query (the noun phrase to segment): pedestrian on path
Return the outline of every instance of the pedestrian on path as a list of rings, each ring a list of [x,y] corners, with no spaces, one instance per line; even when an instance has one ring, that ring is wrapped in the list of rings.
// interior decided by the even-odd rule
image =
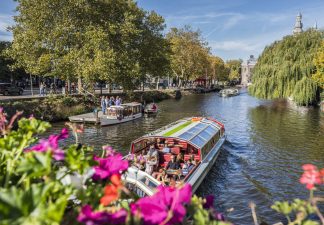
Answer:
[[[101,105],[102,111],[105,116],[106,113],[106,107],[105,98],[106,97],[102,96],[101,101]]]
[[[39,87],[40,89],[40,96],[44,96],[44,84],[45,83],[41,82]]]

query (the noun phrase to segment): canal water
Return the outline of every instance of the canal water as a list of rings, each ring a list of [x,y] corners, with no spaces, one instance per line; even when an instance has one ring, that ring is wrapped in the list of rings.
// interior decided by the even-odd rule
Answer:
[[[320,167],[324,167],[324,115],[317,109],[296,107],[284,101],[266,101],[258,100],[248,95],[245,90],[241,90],[241,94],[235,97],[227,98],[218,97],[217,93],[184,96],[181,100],[167,100],[159,103],[160,113],[154,117],[148,117],[127,123],[103,128],[90,125],[86,125],[85,130],[81,137],[82,142],[94,146],[98,149],[103,145],[110,145],[124,154],[128,152],[131,141],[145,134],[183,117],[196,116],[211,116],[224,123],[226,128],[227,140],[216,163],[201,185],[197,192],[198,196],[215,195],[215,205],[218,210],[224,213],[229,220],[236,224],[253,224],[249,205],[250,201],[255,203],[258,216],[269,223],[277,222],[283,218],[273,212],[270,208],[274,201],[287,199],[292,200],[297,197],[308,198],[308,191],[298,182],[302,171],[301,166],[306,163],[312,163]],[[52,131],[58,132],[64,124],[58,123],[53,125]],[[70,138],[67,142],[74,142]],[[323,196],[324,191],[320,191]]]

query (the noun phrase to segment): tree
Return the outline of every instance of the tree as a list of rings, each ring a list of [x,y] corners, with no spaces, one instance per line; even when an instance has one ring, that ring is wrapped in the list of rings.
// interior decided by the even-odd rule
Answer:
[[[318,51],[314,59],[314,64],[316,68],[316,72],[313,74],[312,78],[323,90],[324,88],[324,41],[322,41],[321,44],[321,46]]]
[[[146,77],[149,75],[152,77],[167,76],[170,72],[170,59],[169,59],[171,51],[169,43],[165,38],[162,33],[165,27],[164,21],[163,17],[162,17],[153,11],[146,14],[142,26],[143,26],[142,31],[140,38],[139,47],[140,51],[139,52],[138,62],[140,70],[140,80],[143,84],[143,91]]]
[[[240,59],[236,60],[230,60],[226,61],[226,65],[225,65],[229,72],[228,79],[229,81],[234,82],[238,82],[240,80],[241,68],[242,60]]]
[[[175,28],[171,28],[170,32],[167,34],[167,38],[171,45],[172,54],[170,58],[171,62],[171,68],[173,73],[179,81],[179,86],[186,82],[200,77],[204,75],[206,70],[208,66],[208,61],[209,49],[206,42],[202,40],[200,31],[193,31],[188,25],[183,28],[179,29]]]
[[[210,76],[213,80],[222,81],[226,81],[228,78],[228,72],[225,66],[224,62],[220,57],[211,55],[209,57],[209,71]]]
[[[286,98],[292,98],[298,105],[307,105],[316,103],[318,99],[317,91],[319,86],[310,78],[315,71],[314,58],[320,46],[323,39],[323,32],[311,30],[309,30],[295,36],[288,36],[283,38],[283,40],[274,42],[273,44],[265,48],[261,56],[259,57],[258,62],[254,68],[254,72],[252,78],[252,84],[249,88],[249,92],[254,96],[265,99]]]
[[[145,32],[155,26],[149,26],[158,15],[148,14],[141,9],[131,0],[122,0],[118,1],[108,0],[87,1],[79,0],[64,1],[60,0],[17,0],[19,4],[17,8],[18,14],[15,18],[16,23],[12,28],[14,40],[12,47],[7,53],[16,60],[16,66],[24,68],[27,72],[42,76],[56,76],[67,80],[81,78],[89,82],[100,80],[122,84],[124,88],[131,89],[135,87],[135,82],[144,66],[139,61],[140,56],[147,56],[141,53],[141,40]],[[163,21],[156,21],[156,30],[149,30],[152,36],[156,37],[160,35],[159,27]]]
[[[27,76],[27,74],[21,69],[13,69],[12,66],[14,64],[14,60],[6,55],[7,48],[8,49],[9,49],[11,45],[11,42],[4,41],[0,41],[0,80],[10,82],[16,79],[20,79],[28,77]]]

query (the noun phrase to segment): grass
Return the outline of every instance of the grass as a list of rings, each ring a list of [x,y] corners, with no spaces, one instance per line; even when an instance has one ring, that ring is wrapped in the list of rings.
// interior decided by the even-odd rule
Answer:
[[[170,136],[175,133],[179,131],[185,127],[191,124],[193,122],[189,121],[185,123],[180,125],[177,127],[176,127],[173,129],[163,134],[163,136]]]

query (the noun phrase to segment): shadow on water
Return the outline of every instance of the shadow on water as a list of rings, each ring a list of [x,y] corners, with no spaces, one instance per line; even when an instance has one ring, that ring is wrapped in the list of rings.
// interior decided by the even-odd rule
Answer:
[[[274,213],[270,208],[275,200],[292,199],[297,197],[306,198],[308,194],[304,187],[299,183],[299,178],[302,172],[301,165],[307,163],[312,163],[324,167],[324,115],[317,109],[298,108],[282,100],[274,101],[261,101],[249,96],[244,89],[240,96],[229,98],[221,98],[216,94],[208,94],[184,96],[181,100],[167,100],[159,103],[160,113],[155,117],[147,117],[127,123],[103,128],[95,126],[87,125],[81,137],[82,142],[93,146],[98,149],[103,145],[110,145],[124,154],[128,152],[131,141],[147,133],[181,118],[191,116],[212,116],[225,124],[227,140],[218,159],[197,192],[198,196],[205,196],[211,194],[215,195],[215,204],[218,210],[225,213],[234,224],[252,224],[252,218],[248,204],[252,201],[256,203],[258,216],[269,223],[277,222],[283,218]],[[58,132],[65,123],[53,124],[52,131]],[[69,139],[65,142],[72,143],[73,139]]]

